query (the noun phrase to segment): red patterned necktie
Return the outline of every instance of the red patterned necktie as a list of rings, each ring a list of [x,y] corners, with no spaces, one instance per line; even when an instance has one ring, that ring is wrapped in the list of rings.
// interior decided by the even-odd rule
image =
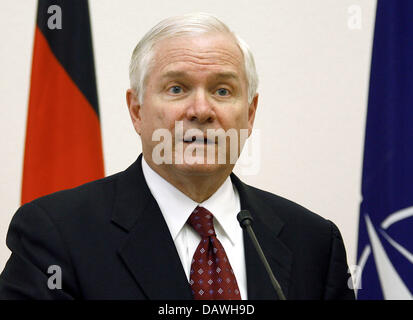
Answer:
[[[217,239],[213,223],[213,214],[204,208],[197,206],[188,219],[188,223],[202,238],[194,254],[191,265],[190,278],[190,283],[194,299],[199,300],[241,300],[240,293],[235,276],[227,256],[223,247],[219,240]]]

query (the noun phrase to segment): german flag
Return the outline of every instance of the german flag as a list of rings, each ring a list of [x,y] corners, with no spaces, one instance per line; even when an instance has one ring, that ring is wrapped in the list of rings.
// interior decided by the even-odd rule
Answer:
[[[50,193],[73,187],[104,176],[104,169],[98,104],[88,4],[86,0],[39,0],[35,33],[32,66],[31,83],[25,147],[21,204]]]

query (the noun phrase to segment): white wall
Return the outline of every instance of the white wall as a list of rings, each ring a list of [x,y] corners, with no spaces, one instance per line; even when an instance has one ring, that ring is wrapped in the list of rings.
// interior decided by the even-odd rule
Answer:
[[[254,53],[260,78],[260,101],[255,125],[261,134],[260,170],[256,175],[242,176],[244,181],[293,200],[337,224],[343,235],[350,265],[355,263],[365,120],[371,49],[376,0],[257,0],[253,1],[241,0],[175,1],[90,0],[91,17],[103,137],[106,175],[125,169],[140,153],[140,144],[131,124],[125,102],[125,91],[128,86],[128,64],[131,53],[137,42],[150,27],[167,16],[196,11],[210,12],[218,16],[250,44]],[[28,96],[36,6],[36,0],[12,1],[2,0],[0,14],[0,37],[2,41],[0,48],[0,151],[0,270],[4,267],[10,253],[5,244],[6,233],[12,216],[19,205]],[[348,22],[352,15],[348,10],[353,5],[361,9],[361,29],[349,29]]]

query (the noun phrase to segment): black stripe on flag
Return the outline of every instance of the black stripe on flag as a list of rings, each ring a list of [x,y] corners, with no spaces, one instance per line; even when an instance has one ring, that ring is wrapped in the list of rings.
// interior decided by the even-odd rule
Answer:
[[[96,81],[94,69],[94,63],[90,24],[89,17],[88,1],[84,0],[39,0],[38,4],[37,25],[47,40],[50,47],[53,53],[91,105],[99,118],[99,116]],[[49,28],[48,23],[49,19],[54,20],[53,16],[56,11],[52,10],[48,14],[48,7],[55,5],[61,7],[62,29],[53,28]]]

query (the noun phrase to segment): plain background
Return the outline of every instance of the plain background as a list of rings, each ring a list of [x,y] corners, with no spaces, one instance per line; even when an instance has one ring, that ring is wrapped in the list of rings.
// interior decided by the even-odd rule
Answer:
[[[105,170],[107,175],[123,170],[136,159],[141,150],[140,141],[131,124],[125,101],[125,91],[129,87],[128,66],[132,50],[146,31],[162,19],[172,15],[201,11],[216,15],[249,44],[254,54],[260,79],[259,92],[260,96],[255,125],[258,134],[254,135],[258,152],[254,158],[254,168],[245,176],[237,166],[235,171],[244,182],[288,198],[335,222],[341,230],[347,250],[349,264],[356,264],[357,238],[365,123],[376,0],[370,0],[217,0],[199,1],[177,0],[171,1],[89,0],[104,150]],[[1,1],[0,12],[0,113],[0,269],[2,270],[10,254],[5,244],[6,233],[12,216],[19,206],[33,41],[37,0],[14,1]]]

